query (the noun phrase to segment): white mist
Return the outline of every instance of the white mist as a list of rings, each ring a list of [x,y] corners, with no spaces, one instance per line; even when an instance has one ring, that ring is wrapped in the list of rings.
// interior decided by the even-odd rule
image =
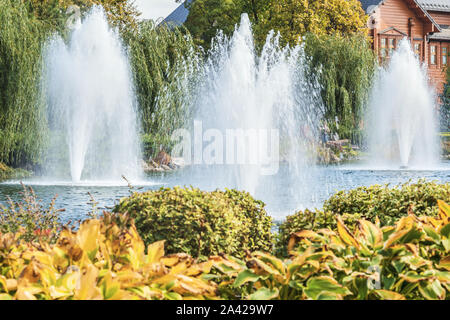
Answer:
[[[59,37],[52,39],[48,44],[45,60],[47,69],[45,82],[49,111],[49,122],[52,129],[65,137],[66,145],[60,145],[61,151],[68,150],[70,166],[70,175],[74,183],[84,179],[92,180],[119,181],[123,175],[134,180],[140,176],[140,151],[137,126],[136,103],[134,95],[130,68],[126,52],[116,31],[110,29],[103,10],[95,6],[83,22],[77,23],[67,43]]]
[[[371,94],[369,107],[368,130],[369,148],[371,155],[372,165],[380,167],[425,168],[431,169],[439,160],[438,135],[435,106],[436,100],[435,91],[429,85],[426,70],[422,66],[412,50],[410,42],[405,39],[399,42],[397,50],[393,54],[387,67],[379,69]]]
[[[214,39],[208,59],[200,73],[200,85],[195,98],[196,119],[202,121],[204,129],[214,128],[224,133],[228,130],[264,130],[268,132],[276,129],[279,133],[279,159],[289,167],[290,175],[286,182],[286,190],[292,191],[294,197],[307,191],[304,175],[311,175],[312,163],[308,157],[308,147],[314,139],[319,136],[316,131],[323,111],[323,105],[317,83],[306,79],[303,49],[299,45],[293,48],[279,44],[280,37],[271,32],[260,54],[255,48],[251,24],[247,14],[243,14],[240,24],[230,38],[220,34]],[[250,163],[231,166],[223,173],[217,172],[217,176],[211,178],[226,186],[248,191],[254,195],[263,197],[274,192],[272,188],[271,177],[267,177],[262,174],[262,169],[267,158],[262,159],[259,152],[255,163]],[[249,145],[249,153],[256,151],[255,146]]]

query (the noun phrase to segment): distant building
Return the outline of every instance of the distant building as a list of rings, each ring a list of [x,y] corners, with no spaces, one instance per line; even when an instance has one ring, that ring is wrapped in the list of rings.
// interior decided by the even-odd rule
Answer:
[[[388,60],[402,38],[406,37],[411,40],[414,51],[421,61],[427,65],[429,76],[431,81],[436,87],[438,92],[442,92],[446,79],[446,75],[445,70],[448,64],[450,45],[450,0],[360,0],[363,8],[369,16],[368,26],[370,30],[370,35],[373,39],[373,48],[378,55],[380,61]]]
[[[194,0],[186,0],[168,16],[164,19],[162,23],[165,23],[172,26],[180,26],[185,23],[189,14],[189,10],[186,7],[186,1],[188,5],[189,4]]]
[[[413,48],[422,62],[426,63],[432,84],[436,86],[438,92],[442,92],[446,79],[445,70],[448,64],[450,47],[450,0],[359,0],[364,10],[369,16],[368,27],[370,31],[370,35],[373,39],[373,48],[379,57],[380,61],[388,60],[402,38],[406,37],[412,41]],[[178,8],[163,21],[169,24],[178,26],[184,24],[190,12],[182,3]],[[186,0],[189,4],[194,0]]]

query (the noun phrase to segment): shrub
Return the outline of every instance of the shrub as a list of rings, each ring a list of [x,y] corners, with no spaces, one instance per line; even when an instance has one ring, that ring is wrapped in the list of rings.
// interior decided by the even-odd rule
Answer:
[[[101,220],[85,220],[76,233],[66,228],[62,231],[55,245],[28,243],[19,240],[20,234],[0,234],[0,300],[12,299],[27,300],[43,299],[53,300],[134,299],[196,299],[215,298],[217,285],[201,278],[210,271],[213,262],[199,263],[185,253],[165,256],[163,240],[148,246],[147,250],[132,222],[130,229],[120,228],[114,221],[118,219],[106,214]]]
[[[11,179],[20,179],[29,177],[33,174],[31,172],[23,169],[15,169],[11,168],[0,162],[0,181]]]
[[[48,208],[45,208],[40,201],[38,201],[32,188],[23,186],[23,197],[20,201],[15,202],[10,199],[5,206],[0,203],[0,233],[20,233],[19,239],[31,242],[39,239],[51,242],[55,240],[58,234],[60,228],[59,219],[60,210],[56,209],[54,205],[56,199],[53,199]]]
[[[276,239],[275,252],[277,256],[286,257],[288,253],[287,246],[289,240],[292,234],[302,230],[319,230],[325,228],[333,229],[337,226],[336,214],[332,212],[318,210],[314,211],[306,210],[297,212],[293,215],[287,217],[285,221],[279,225],[278,233]],[[350,229],[354,229],[358,222],[361,218],[361,214],[346,214],[341,217],[346,223]]]
[[[346,214],[361,214],[363,218],[373,222],[376,216],[380,219],[381,225],[391,225],[401,217],[408,215],[409,211],[419,216],[423,215],[436,216],[438,211],[437,200],[440,199],[450,203],[450,183],[440,184],[433,182],[427,182],[424,180],[420,180],[416,183],[409,182],[390,188],[388,184],[383,186],[377,185],[369,187],[361,187],[348,191],[340,191],[334,195],[324,203],[324,210],[332,212],[339,215]]]
[[[361,300],[372,299],[402,300],[407,299],[449,299],[450,283],[450,206],[440,201],[441,210],[438,218],[424,216],[418,217],[411,215],[402,218],[393,226],[380,227],[366,220],[359,220],[357,231],[352,233],[338,217],[336,230],[322,229],[316,232],[309,230],[300,231],[292,236],[289,245],[291,256],[289,260],[283,261],[266,253],[257,252],[247,257],[246,263],[238,263],[225,257],[215,260],[214,264],[217,270],[221,271],[235,289],[250,299],[311,299],[316,300],[357,299]]]
[[[239,257],[243,256],[246,250],[271,250],[271,231],[272,221],[265,211],[263,202],[254,200],[248,193],[233,190],[206,192],[193,188],[176,188],[163,188],[159,190],[142,193],[135,193],[129,198],[125,198],[114,208],[113,212],[127,213],[135,220],[138,231],[146,244],[162,240],[167,240],[167,251],[171,253],[178,252],[184,252],[196,257],[215,255],[221,253],[228,253]]]
[[[286,248],[287,242],[292,234],[304,229],[317,230],[327,227],[333,229],[337,226],[336,216],[339,214],[350,230],[354,230],[359,219],[365,219],[374,223],[379,220],[381,226],[392,225],[402,217],[412,213],[418,216],[436,216],[438,211],[437,200],[441,199],[450,203],[450,183],[442,184],[420,180],[416,183],[405,183],[392,188],[387,185],[376,185],[369,187],[361,187],[348,191],[340,191],[324,202],[324,210],[309,211],[311,210],[300,211],[291,216],[287,217],[285,222],[280,225],[276,248],[277,254],[283,256],[287,254]]]

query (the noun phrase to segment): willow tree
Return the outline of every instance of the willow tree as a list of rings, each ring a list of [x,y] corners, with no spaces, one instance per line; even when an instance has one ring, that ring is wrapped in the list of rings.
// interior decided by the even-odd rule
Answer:
[[[0,0],[0,161],[13,166],[21,166],[38,161],[40,149],[45,137],[45,107],[40,95],[41,57],[42,45],[50,31],[49,25],[40,21],[30,14],[26,7],[20,2],[12,0]]]
[[[137,19],[140,13],[134,3],[134,0],[23,0],[21,1],[27,5],[29,11],[37,18],[43,21],[59,26],[61,21],[65,18],[63,14],[68,7],[72,5],[76,5],[80,7],[81,11],[86,12],[94,5],[99,5],[104,8],[110,22],[115,26],[122,30],[129,28],[137,28]]]
[[[184,28],[169,28],[165,26],[157,26],[151,21],[144,21],[138,24],[137,32],[130,32],[125,37],[125,41],[129,48],[129,55],[134,79],[135,91],[139,108],[144,146],[145,156],[152,156],[161,147],[167,148],[171,144],[170,137],[174,130],[184,127],[186,119],[189,119],[190,103],[193,97],[189,96],[192,92],[189,87],[195,85],[195,78],[200,57],[191,37]]]
[[[444,84],[444,89],[442,94],[441,97],[442,104],[440,110],[441,130],[445,132],[449,132],[450,130],[450,69],[448,66],[447,69],[447,81],[445,85]]]
[[[338,133],[341,138],[351,139],[356,143],[361,143],[364,116],[376,64],[375,57],[371,48],[370,42],[366,36],[359,34],[342,36],[338,35],[321,35],[307,34],[304,39],[305,54],[310,58],[309,62],[310,66],[309,71],[315,75],[319,71],[319,82],[322,88],[322,96],[325,106],[325,116],[331,131]]]

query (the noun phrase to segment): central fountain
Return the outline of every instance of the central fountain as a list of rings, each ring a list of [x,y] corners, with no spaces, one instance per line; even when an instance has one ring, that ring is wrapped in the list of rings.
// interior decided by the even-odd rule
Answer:
[[[274,180],[279,179],[278,172],[273,171],[268,174],[263,172],[267,161],[272,161],[283,170],[288,170],[284,175],[284,192],[292,193],[293,200],[310,193],[307,181],[313,182],[314,154],[312,146],[318,136],[318,125],[324,110],[318,82],[310,78],[306,72],[307,64],[302,46],[283,46],[280,42],[280,36],[271,31],[261,51],[255,48],[251,23],[247,14],[243,14],[240,22],[231,38],[220,33],[214,39],[207,59],[199,73],[199,84],[193,101],[194,119],[201,122],[204,130],[213,129],[225,136],[228,131],[262,132],[269,137],[262,143],[271,144],[271,138],[275,138],[279,148],[268,147],[261,153],[260,144],[249,142],[244,148],[248,156],[246,163],[222,164],[209,179],[217,186],[231,187],[247,191],[256,196],[266,199],[278,194],[282,190],[274,190]],[[274,157],[269,160],[265,156],[271,152]]]
[[[436,117],[436,100],[435,91],[429,85],[426,71],[412,50],[410,42],[405,39],[400,41],[397,49],[393,54],[387,66],[380,69],[374,83],[369,104],[368,125],[368,139],[372,165],[378,167],[413,168],[431,168],[437,164],[439,160],[438,133]]]
[[[48,162],[48,172],[57,172],[55,166],[63,167],[61,175],[65,178],[68,170],[73,183],[83,180],[120,181],[122,175],[133,180],[140,177],[140,152],[136,111],[136,101],[134,96],[131,72],[126,52],[116,31],[110,29],[103,9],[95,6],[84,21],[75,21],[67,44],[60,36],[49,40],[45,56],[46,73],[45,86],[48,105],[49,125],[52,135],[53,157],[61,157],[56,160]]]

